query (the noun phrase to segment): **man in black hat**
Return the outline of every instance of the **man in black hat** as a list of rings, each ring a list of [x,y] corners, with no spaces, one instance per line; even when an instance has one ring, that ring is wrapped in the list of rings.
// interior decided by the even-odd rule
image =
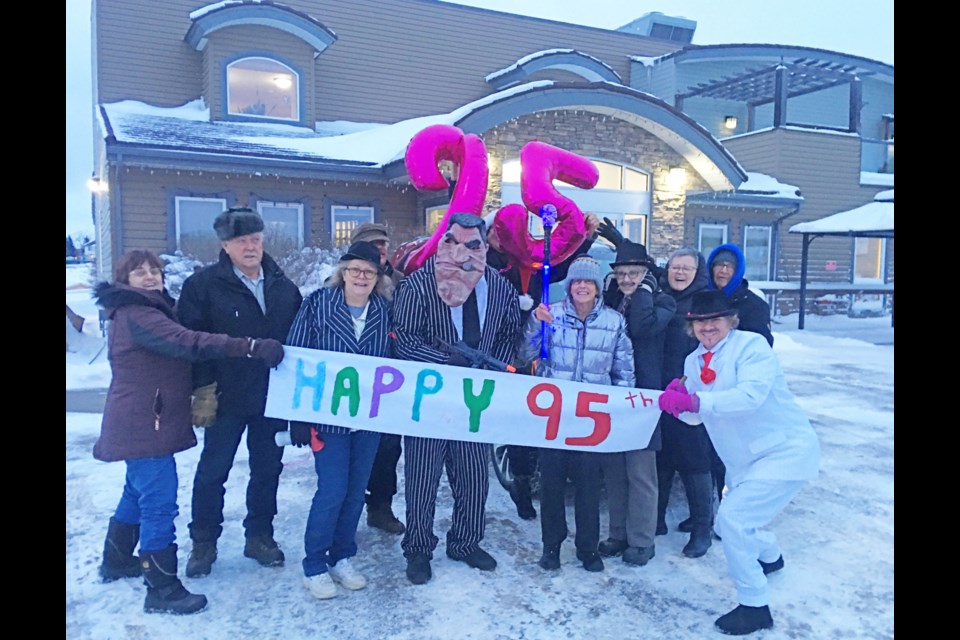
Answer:
[[[661,370],[666,329],[676,310],[676,301],[659,287],[656,263],[648,254],[644,245],[622,238],[617,247],[616,261],[610,264],[615,278],[604,295],[604,302],[624,315],[633,348],[635,381],[636,388],[662,389]],[[658,488],[656,462],[656,453],[662,447],[659,425],[644,450],[602,454],[602,465],[608,500],[609,516],[609,538],[600,544],[599,553],[609,557],[621,555],[625,563],[642,566],[655,556],[654,542],[657,520]]]
[[[203,447],[194,478],[190,531],[193,547],[185,570],[188,577],[208,575],[217,556],[217,541],[222,532],[225,484],[243,433],[246,429],[250,474],[246,496],[247,515],[243,522],[246,540],[244,554],[265,566],[281,566],[285,557],[274,539],[273,519],[277,512],[277,489],[282,466],[282,448],[276,445],[274,434],[287,428],[286,421],[264,418],[269,370],[259,359],[236,358],[194,365],[194,424],[205,427]],[[284,341],[303,299],[296,285],[286,277],[274,260],[263,251],[263,220],[250,208],[231,208],[216,217],[213,227],[222,246],[218,262],[202,269],[185,280],[177,307],[181,323],[193,330]],[[202,416],[200,407],[209,407]]]

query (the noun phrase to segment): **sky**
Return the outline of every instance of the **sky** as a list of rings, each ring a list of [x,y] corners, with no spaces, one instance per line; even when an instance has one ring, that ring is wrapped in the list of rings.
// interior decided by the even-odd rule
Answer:
[[[722,3],[711,0],[663,0],[658,3],[624,2],[620,0],[465,0],[456,3],[613,30],[648,12],[658,11],[666,15],[687,18],[698,22],[693,44],[760,43],[806,46],[842,52],[894,64],[893,0],[810,0],[788,3],[765,0],[732,0]],[[93,233],[90,193],[85,186],[93,171],[93,115],[91,81],[90,0],[66,0],[66,234]]]
[[[656,537],[656,556],[643,568],[607,558],[604,572],[588,574],[574,557],[572,505],[566,509],[571,535],[561,549],[561,571],[546,573],[536,565],[541,551],[539,521],[520,521],[508,495],[491,475],[483,546],[500,562],[495,572],[481,573],[446,558],[442,540],[450,522],[452,499],[446,480],[440,482],[435,531],[441,540],[433,562],[433,580],[419,587],[406,580],[399,538],[367,527],[362,517],[357,536],[359,552],[353,563],[371,581],[366,588],[322,603],[312,598],[301,584],[302,537],[316,478],[309,451],[285,448],[274,534],[287,557],[285,567],[265,569],[243,556],[244,488],[249,477],[246,449],[241,447],[226,487],[225,528],[212,574],[202,579],[184,579],[183,570],[189,550],[189,495],[201,446],[177,454],[180,514],[176,520],[181,577],[188,589],[208,596],[207,610],[190,617],[142,613],[144,587],[138,578],[102,584],[97,574],[105,531],[122,489],[125,465],[94,461],[91,451],[99,432],[101,413],[67,413],[66,418],[66,637],[76,640],[110,638],[235,640],[249,638],[312,638],[417,640],[602,638],[686,640],[720,637],[712,622],[737,604],[720,543],[716,541],[704,557],[690,560],[680,554],[689,537],[675,528],[688,514],[680,482],[675,483],[667,516],[669,535]],[[774,629],[749,636],[761,640],[824,637],[879,640],[894,638],[894,345],[890,317],[852,319],[845,316],[807,316],[806,329],[798,332],[795,315],[774,319],[775,350],[790,387],[821,439],[821,471],[771,524],[783,548],[785,568],[769,578]],[[67,332],[66,385],[69,390],[103,388],[109,383],[109,371],[89,287],[89,266],[67,266],[66,304],[88,319],[82,334]],[[394,509],[404,519],[402,460],[399,491]],[[601,536],[607,535],[606,507],[601,508]]]

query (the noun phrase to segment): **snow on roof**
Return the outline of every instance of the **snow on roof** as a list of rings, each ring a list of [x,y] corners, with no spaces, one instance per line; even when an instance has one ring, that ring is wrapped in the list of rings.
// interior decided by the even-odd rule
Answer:
[[[755,195],[765,195],[778,198],[803,200],[803,199],[797,186],[779,182],[776,178],[762,173],[751,172],[747,172],[747,180],[740,184],[736,191],[737,193]]]
[[[511,65],[489,74],[485,77],[486,82],[506,74],[534,60],[548,55],[570,53],[575,53],[574,49],[567,48],[565,49],[556,48],[552,49],[548,49],[535,52],[521,58]],[[585,54],[581,54],[598,61],[604,64],[592,56]]]
[[[652,57],[648,56],[630,56],[628,57],[630,61],[641,63],[645,66],[653,66],[657,64],[660,60],[667,56],[656,56]]]
[[[834,214],[821,219],[794,225],[788,230],[792,233],[851,234],[875,232],[892,235],[894,228],[894,213],[893,190],[878,192],[873,201],[850,210]]]
[[[861,172],[860,177],[860,186],[883,186],[894,187],[894,173],[865,172]]]
[[[305,160],[324,160],[379,167],[401,158],[411,138],[420,130],[432,124],[453,124],[474,111],[511,95],[555,84],[551,81],[537,81],[519,85],[491,94],[448,113],[423,116],[389,124],[340,121],[318,122],[315,129],[290,124],[226,121],[210,121],[209,110],[200,99],[175,108],[156,107],[135,101],[123,101],[101,105],[107,121],[101,130],[111,133],[118,142],[172,150]]]
[[[199,8],[190,13],[189,16],[191,20],[195,20],[200,17],[218,9],[231,5],[252,4],[260,4],[262,0],[224,0],[224,1],[213,3]],[[280,5],[269,1],[269,4],[274,4],[281,7],[286,7],[286,5]]]

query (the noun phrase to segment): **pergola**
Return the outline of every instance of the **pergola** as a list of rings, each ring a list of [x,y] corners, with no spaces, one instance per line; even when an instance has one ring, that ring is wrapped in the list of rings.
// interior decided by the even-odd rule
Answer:
[[[893,239],[894,235],[894,190],[878,193],[872,202],[850,210],[834,214],[821,219],[797,224],[790,227],[789,232],[802,234],[802,256],[800,290],[800,303],[798,329],[804,329],[804,324],[807,281],[808,255],[809,244],[815,239],[824,236],[844,236],[854,238],[864,237]]]

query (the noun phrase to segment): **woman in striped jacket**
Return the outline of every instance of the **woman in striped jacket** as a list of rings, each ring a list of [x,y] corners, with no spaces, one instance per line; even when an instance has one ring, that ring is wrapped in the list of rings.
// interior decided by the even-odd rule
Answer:
[[[355,536],[364,501],[364,495],[379,443],[379,433],[336,426],[291,422],[291,443],[299,446],[312,445],[317,476],[317,489],[312,501],[305,531],[304,584],[313,596],[320,599],[332,598],[338,594],[337,583],[350,590],[362,589],[368,581],[352,566],[350,559],[358,553]],[[336,270],[323,287],[306,298],[290,330],[286,343],[291,346],[380,357],[391,357],[389,340],[390,324],[388,303],[393,287],[391,279],[381,269],[378,249],[370,242],[360,241],[352,244],[341,258]]]

